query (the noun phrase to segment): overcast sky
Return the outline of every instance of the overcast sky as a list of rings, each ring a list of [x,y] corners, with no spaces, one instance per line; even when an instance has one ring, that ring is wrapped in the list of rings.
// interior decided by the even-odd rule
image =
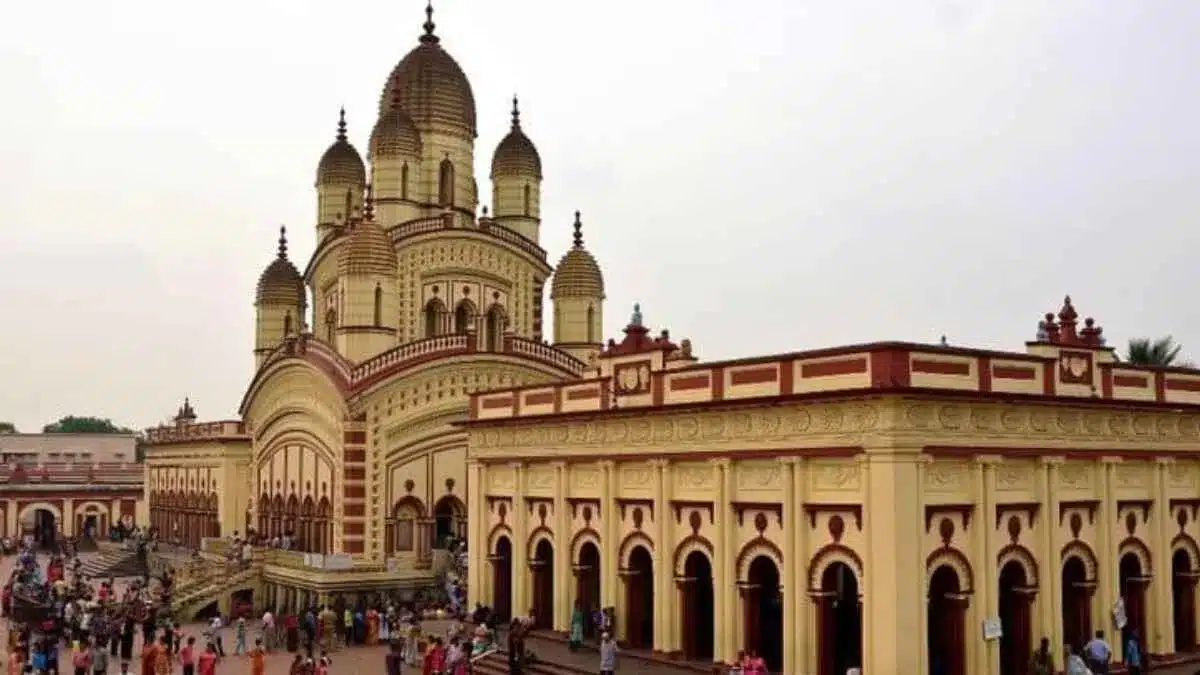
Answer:
[[[1170,333],[1200,355],[1200,315],[1196,311],[1200,93],[1196,73],[1200,3],[1175,0],[652,0],[436,0],[437,33],[472,81],[478,109],[477,175],[485,197],[491,152],[507,127],[510,95],[520,93],[524,127],[540,149],[545,171],[542,240],[554,263],[569,242],[573,210],[582,210],[587,245],[602,263],[607,285],[606,332],[616,335],[639,300],[648,324],[690,339],[702,359],[729,358],[889,338],[1021,350],[1042,315],[1071,292],[1082,315],[1095,315],[1112,343]],[[0,29],[0,281],[4,318],[0,417],[30,431],[65,414],[93,414],[138,428],[160,422],[189,394],[202,418],[231,418],[252,372],[253,285],[274,254],[277,227],[286,222],[301,267],[314,246],[314,167],[334,134],[338,106],[346,105],[353,142],[364,150],[384,79],[421,33],[424,0],[212,0],[202,3],[62,0],[11,4]]]

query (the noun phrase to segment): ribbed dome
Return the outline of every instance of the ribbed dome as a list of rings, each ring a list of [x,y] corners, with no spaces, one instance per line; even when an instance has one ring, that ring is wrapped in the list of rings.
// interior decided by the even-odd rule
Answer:
[[[512,123],[511,130],[499,143],[493,155],[491,175],[494,180],[497,176],[510,175],[536,177],[539,181],[542,177],[540,156],[534,144],[524,133],[520,126],[518,100],[515,96],[513,100]]]
[[[264,270],[260,277],[256,291],[256,304],[286,305],[290,307],[300,307],[305,305],[305,291],[303,278],[295,266],[288,260],[287,253],[286,228],[281,226],[278,252],[277,256]]]
[[[470,83],[459,65],[439,44],[440,40],[435,34],[431,7],[426,8],[425,34],[420,37],[419,44],[402,59],[389,75],[381,96],[380,111],[382,116],[391,105],[402,107],[409,115],[419,130],[425,131],[435,127],[447,127],[471,139],[476,138],[476,110]]]
[[[369,197],[363,218],[352,224],[341,249],[338,264],[339,275],[366,274],[395,275],[398,269],[398,262],[395,249],[387,234],[374,219]]]
[[[319,186],[325,184],[337,184],[364,185],[366,181],[366,170],[362,159],[358,152],[347,139],[346,132],[345,113],[344,108],[340,113],[337,136],[333,144],[325,151],[318,165],[316,184]]]
[[[577,210],[575,217],[573,246],[561,259],[555,269],[552,281],[550,295],[552,299],[571,297],[580,297],[604,299],[604,286],[602,274],[596,259],[583,247],[580,214]]]
[[[421,140],[420,135],[410,116],[401,108],[393,106],[379,118],[372,132],[369,148],[370,154],[373,158],[381,158],[401,156],[412,157],[421,157]]]

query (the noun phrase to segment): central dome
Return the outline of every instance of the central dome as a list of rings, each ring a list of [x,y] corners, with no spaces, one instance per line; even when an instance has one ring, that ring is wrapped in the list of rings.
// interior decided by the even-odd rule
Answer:
[[[433,33],[435,26],[432,20],[432,6],[426,7],[425,33],[420,37],[419,44],[402,59],[389,75],[381,96],[379,113],[382,117],[393,104],[403,109],[421,131],[436,129],[463,135],[470,139],[476,138],[476,108],[470,84],[464,72],[454,59],[440,45],[440,39]]]

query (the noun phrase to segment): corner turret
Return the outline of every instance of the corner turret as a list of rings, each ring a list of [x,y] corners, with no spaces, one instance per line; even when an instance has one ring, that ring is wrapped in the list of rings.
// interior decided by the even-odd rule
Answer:
[[[518,98],[513,96],[511,131],[500,141],[493,155],[491,174],[493,185],[493,200],[494,220],[501,225],[518,233],[535,243],[539,240],[540,218],[540,195],[542,176],[540,156],[535,146],[521,128]]]
[[[289,259],[287,253],[286,227],[281,226],[276,258],[264,269],[257,284],[255,304],[256,310],[255,353],[256,365],[261,365],[264,359],[288,337],[302,332],[306,306],[306,294],[302,276]]]
[[[318,211],[317,218],[318,242],[333,232],[340,218],[347,218],[351,215],[346,211],[345,194],[358,195],[351,207],[361,207],[361,200],[366,181],[366,170],[361,156],[348,139],[345,111],[343,107],[339,114],[339,120],[335,140],[323,154],[318,166],[315,185],[318,198]]]
[[[576,211],[575,215],[573,245],[556,266],[552,282],[550,295],[554,305],[554,346],[590,364],[601,350],[603,330],[603,303],[605,298],[603,277],[597,261],[584,246],[580,213]]]

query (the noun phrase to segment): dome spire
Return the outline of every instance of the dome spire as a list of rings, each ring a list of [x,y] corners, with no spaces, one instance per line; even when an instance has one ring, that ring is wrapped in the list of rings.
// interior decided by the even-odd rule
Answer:
[[[373,185],[369,182],[366,186],[365,203],[363,214],[363,219],[366,221],[374,221],[374,206]]]
[[[336,140],[342,142],[347,141],[347,126],[345,116],[345,109],[344,106],[340,108],[339,115],[339,121],[338,123]]]
[[[286,226],[282,225],[280,227],[280,233],[278,241],[278,258],[282,260],[287,260],[287,247]]]
[[[432,0],[429,0],[425,10],[426,20],[423,26],[425,33],[418,39],[422,43],[431,43],[435,44],[439,42],[439,39],[434,32],[436,25],[433,20],[433,13]]]
[[[575,214],[573,241],[573,247],[578,249],[583,247],[583,241],[581,217],[581,213],[577,210]]]
[[[512,100],[512,129],[516,130],[520,128],[520,115],[517,95],[515,93]]]

